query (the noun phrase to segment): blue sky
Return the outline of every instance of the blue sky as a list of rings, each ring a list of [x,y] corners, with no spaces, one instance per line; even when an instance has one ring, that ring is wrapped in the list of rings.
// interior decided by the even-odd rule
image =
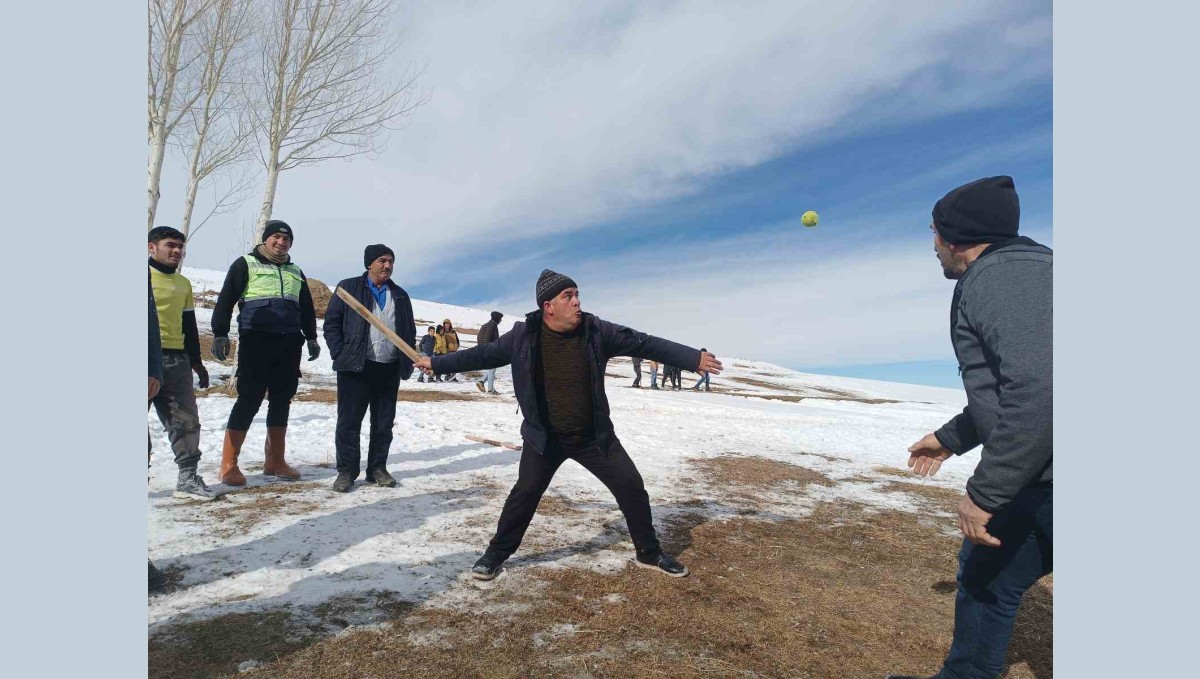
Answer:
[[[630,3],[538,2],[509,7],[466,1],[408,3],[395,20],[406,41],[395,68],[422,62],[429,99],[376,157],[321,164],[284,174],[274,212],[296,228],[295,259],[312,276],[331,281],[360,272],[363,245],[384,241],[399,254],[398,282],[419,298],[520,313],[531,310],[533,282],[545,267],[569,273],[580,283],[584,308],[615,321],[716,352],[817,372],[951,386],[959,385],[946,330],[951,283],[941,277],[927,229],[932,203],[952,187],[983,176],[1011,174],[1021,195],[1024,233],[1052,245],[1051,7],[1049,2],[984,2],[720,3],[676,1]],[[189,264],[222,270],[241,247],[240,232],[257,208],[256,195],[238,212],[212,222],[190,245]],[[822,214],[817,229],[802,228],[798,216],[810,208]],[[171,206],[171,175],[164,180],[163,204]]]

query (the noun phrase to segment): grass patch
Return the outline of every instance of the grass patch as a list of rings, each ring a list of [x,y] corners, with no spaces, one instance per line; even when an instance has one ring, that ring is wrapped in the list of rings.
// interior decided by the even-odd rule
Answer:
[[[304,627],[294,624],[290,615],[281,611],[261,613],[238,613],[176,626],[170,632],[153,636],[148,640],[149,677],[153,679],[198,679],[217,677],[238,676],[238,664],[248,660],[271,661],[297,651],[316,640],[314,635]]]
[[[611,678],[691,677],[879,677],[894,671],[931,675],[943,660],[952,636],[956,540],[904,512],[872,512],[854,504],[826,504],[807,519],[774,523],[749,520],[707,521],[699,514],[664,531],[664,544],[672,544],[693,575],[675,580],[630,567],[614,576],[574,569],[531,568],[509,573],[464,609],[420,609],[397,618],[390,626],[353,632],[326,639],[241,676],[279,679],[408,676],[478,677],[492,679],[538,676]],[[1022,603],[1009,656],[1008,679],[1046,679],[1052,676],[1052,581],[1036,584]]]
[[[212,531],[223,537],[238,535],[272,519],[286,514],[292,516],[318,510],[323,506],[320,502],[295,496],[318,488],[317,482],[280,482],[259,486],[255,486],[229,492],[224,500],[212,507],[209,513],[216,521]]]
[[[714,485],[719,486],[726,498],[739,506],[755,508],[760,507],[767,501],[766,494],[786,490],[800,490],[809,485],[831,486],[835,483],[822,473],[802,466],[755,456],[722,456],[713,458],[693,459],[691,465],[705,475]]]

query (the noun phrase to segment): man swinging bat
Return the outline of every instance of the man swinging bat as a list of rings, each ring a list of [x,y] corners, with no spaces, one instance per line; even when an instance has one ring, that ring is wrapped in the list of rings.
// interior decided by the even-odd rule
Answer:
[[[652,521],[650,503],[641,475],[615,434],[604,386],[605,365],[614,356],[637,357],[719,374],[723,366],[714,355],[633,330],[581,312],[578,286],[571,278],[547,269],[542,272],[534,288],[539,309],[529,314],[497,341],[443,356],[421,357],[414,365],[435,373],[455,373],[496,368],[511,364],[515,394],[525,417],[521,429],[523,442],[518,480],[507,498],[493,540],[471,571],[475,579],[491,580],[501,572],[503,562],[516,551],[554,474],[567,459],[575,460],[598,478],[612,492],[625,518],[636,549],[636,564],[677,578],[688,575],[687,567],[661,549]]]

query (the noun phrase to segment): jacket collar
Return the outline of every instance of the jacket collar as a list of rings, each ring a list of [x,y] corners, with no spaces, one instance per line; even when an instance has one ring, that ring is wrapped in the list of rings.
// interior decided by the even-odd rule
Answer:
[[[152,258],[148,258],[148,263],[150,267],[162,273],[170,275],[176,273],[178,267],[170,267],[159,263],[151,257]]]
[[[258,250],[258,246],[256,244],[251,250],[248,254],[249,254],[256,258],[259,262],[274,266],[285,266],[292,263],[292,259],[289,253],[286,262],[282,265],[278,265],[273,262],[261,254]]]
[[[525,315],[525,332],[531,334],[540,332],[543,310],[536,310]],[[585,336],[589,334],[594,321],[595,316],[587,312],[582,312],[581,325],[585,326]]]
[[[1011,238],[991,243],[976,259],[975,262],[1003,249],[1015,246],[1023,246],[1046,247],[1029,238],[1022,236]]]

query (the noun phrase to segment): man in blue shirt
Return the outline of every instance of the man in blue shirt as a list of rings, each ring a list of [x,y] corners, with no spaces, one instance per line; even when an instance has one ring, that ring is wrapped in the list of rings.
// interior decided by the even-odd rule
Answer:
[[[332,488],[337,492],[349,492],[361,470],[360,433],[363,419],[368,409],[372,414],[366,474],[367,481],[385,487],[394,487],[397,481],[385,470],[395,417],[397,390],[401,379],[408,379],[413,371],[413,363],[387,337],[335,294],[327,308],[323,333],[337,373],[338,413],[335,437],[336,464],[338,473]],[[407,293],[391,280],[395,262],[394,252],[384,244],[369,245],[364,252],[365,274],[341,281],[338,286],[350,294],[411,346],[415,340],[415,323],[410,299]]]

